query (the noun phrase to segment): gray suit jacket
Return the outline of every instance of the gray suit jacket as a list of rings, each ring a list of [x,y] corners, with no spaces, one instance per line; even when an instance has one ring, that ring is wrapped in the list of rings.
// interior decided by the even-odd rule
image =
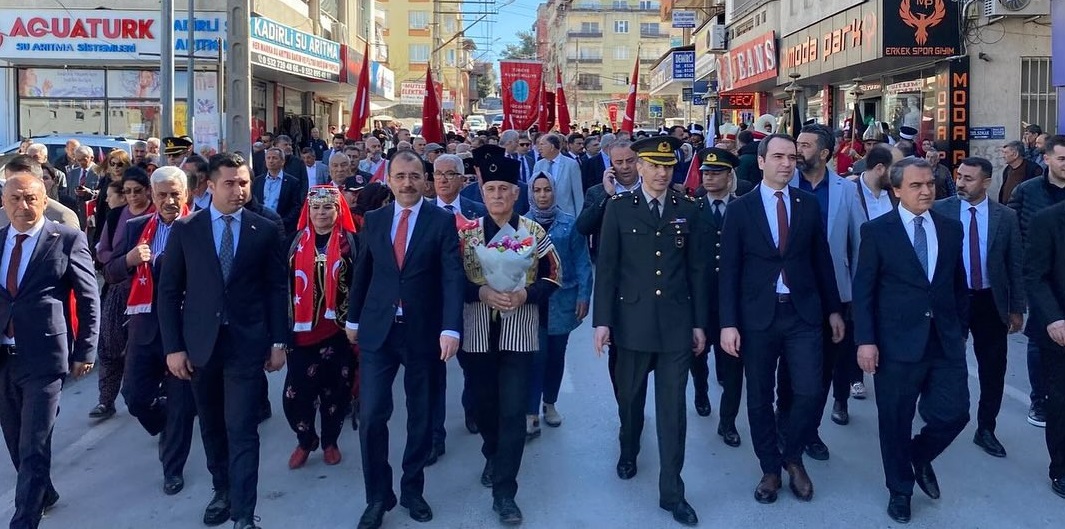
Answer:
[[[310,186],[327,184],[331,181],[328,166],[324,163],[320,161],[315,163],[315,181],[309,183]]]
[[[556,204],[563,211],[575,217],[579,215],[583,207],[584,195],[580,166],[576,161],[565,156],[560,155],[555,158],[554,163],[558,166],[553,173],[557,175],[553,186]],[[538,161],[533,168],[533,174],[530,178],[541,172],[552,174],[550,167],[551,161],[545,158]]]
[[[1008,207],[992,200],[988,196],[988,241],[981,241],[987,248],[987,272],[996,306],[1003,323],[1008,324],[1008,314],[1022,314],[1026,312],[1026,301],[1022,260],[1023,254],[1019,224],[1017,213]],[[932,210],[956,220],[961,220],[961,199],[956,196],[936,201]],[[968,260],[968,247],[963,247],[963,259]]]
[[[826,233],[830,249],[835,277],[841,300],[845,304],[852,301],[852,284],[856,269],[857,253],[860,246],[860,228],[864,218],[864,213],[857,199],[856,183],[839,176],[830,169],[826,169],[829,189],[828,228]],[[801,174],[797,171],[789,185],[798,188]]]

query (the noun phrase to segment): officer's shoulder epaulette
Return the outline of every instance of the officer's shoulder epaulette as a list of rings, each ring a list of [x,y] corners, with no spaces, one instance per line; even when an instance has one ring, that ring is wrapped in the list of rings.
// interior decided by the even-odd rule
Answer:
[[[615,193],[611,198],[611,200],[618,200],[624,198],[632,197],[633,193],[630,191],[624,191],[626,192],[619,193]]]

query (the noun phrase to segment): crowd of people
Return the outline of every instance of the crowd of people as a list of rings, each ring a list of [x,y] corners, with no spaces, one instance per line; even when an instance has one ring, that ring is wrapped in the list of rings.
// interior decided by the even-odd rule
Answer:
[[[447,366],[454,357],[464,374],[460,401],[466,429],[482,437],[480,484],[492,489],[492,509],[505,526],[524,521],[516,500],[524,446],[565,421],[559,399],[570,335],[590,316],[596,354],[605,354],[619,417],[618,478],[636,476],[651,370],[660,461],[659,506],[684,526],[699,523],[681,477],[685,456],[689,375],[697,416],[711,416],[710,365],[721,388],[717,433],[729,448],[744,444],[737,423],[745,385],[750,442],[762,473],[752,492],[757,503],[775,503],[786,473],[794,496],[810,502],[816,490],[803,458],[830,459],[818,428],[832,395],[831,421],[848,425],[850,398],[866,398],[865,375],[873,375],[889,517],[908,523],[914,486],[933,499],[941,495],[933,464],[971,420],[965,345],[971,334],[980,376],[975,443],[993,457],[1007,456],[995,433],[1004,390],[1008,333],[1027,334],[1032,425],[1046,428],[1051,490],[1065,498],[1065,138],[1028,126],[1024,142],[1009,142],[998,200],[991,161],[973,156],[950,168],[932,142],[903,127],[896,139],[877,123],[852,132],[808,122],[795,136],[726,125],[714,134],[678,126],[657,134],[602,131],[561,134],[495,129],[431,144],[400,127],[355,141],[338,134],[327,144],[315,128],[302,149],[285,135],[264,135],[250,153],[194,154],[189,138],[166,138],[108,152],[97,166],[93,150],[71,141],[60,160],[48,161],[45,146],[30,144],[4,168],[0,266],[0,424],[18,475],[12,529],[35,528],[59,498],[50,477],[51,437],[65,380],[99,370],[99,400],[88,416],[99,422],[115,416],[118,396],[148,434],[158,437],[163,493],[180,493],[197,416],[213,488],[202,522],[256,528],[260,423],[272,414],[268,393],[277,391],[296,443],[287,466],[300,470],[317,450],[327,466],[343,461],[338,441],[348,416],[359,437],[366,507],[357,527],[375,529],[398,504],[420,523],[434,518],[425,491],[426,469],[446,454]],[[398,498],[388,454],[394,385],[401,365],[407,421]],[[283,387],[271,389],[264,373],[286,369]],[[924,425],[912,434],[918,412]]]

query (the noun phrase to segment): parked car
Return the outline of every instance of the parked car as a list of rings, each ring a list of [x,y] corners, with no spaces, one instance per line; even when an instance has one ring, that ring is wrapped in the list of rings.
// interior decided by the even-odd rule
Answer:
[[[484,115],[471,115],[466,118],[465,124],[467,129],[472,132],[482,131],[487,129],[488,125]]]
[[[132,155],[132,144],[138,140],[117,136],[87,135],[50,135],[29,138],[35,143],[40,143],[46,145],[48,149],[48,159],[53,162],[64,154],[66,143],[70,140],[77,140],[81,144],[92,148],[97,162],[114,149],[123,149]],[[4,148],[0,154],[5,155],[16,154],[21,142],[15,142]],[[5,159],[9,159],[6,155]]]
[[[491,125],[493,127],[502,128],[504,121],[502,114],[498,114],[492,118]]]

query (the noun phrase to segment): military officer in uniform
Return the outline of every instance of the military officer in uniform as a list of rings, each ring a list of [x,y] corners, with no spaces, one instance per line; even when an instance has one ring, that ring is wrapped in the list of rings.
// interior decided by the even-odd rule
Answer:
[[[600,355],[613,339],[618,349],[616,372],[621,420],[621,454],[616,468],[620,479],[630,479],[636,474],[648,373],[655,371],[655,395],[660,468],[660,507],[672,513],[674,519],[685,525],[696,525],[699,519],[684,497],[684,484],[680,476],[684,461],[686,429],[685,389],[693,355],[704,353],[708,315],[708,276],[702,234],[695,226],[701,213],[695,200],[669,188],[680,140],[670,137],[653,137],[634,142],[632,148],[637,154],[637,169],[643,182],[638,190],[616,194],[607,205],[602,226],[594,306],[595,348]]]
[[[735,420],[738,414],[743,381],[743,367],[740,359],[725,353],[719,345],[718,277],[720,265],[721,233],[728,204],[736,199],[737,180],[734,170],[739,164],[739,157],[721,148],[707,148],[699,151],[697,155],[700,161],[701,188],[696,194],[700,212],[696,227],[704,236],[707,260],[708,286],[708,326],[705,330],[707,341],[705,353],[694,358],[691,371],[695,392],[695,409],[700,416],[709,416],[711,412],[709,396],[709,352],[713,345],[716,375],[723,388],[720,404],[720,417],[717,432],[728,446],[737,447],[741,441],[735,426]]]

